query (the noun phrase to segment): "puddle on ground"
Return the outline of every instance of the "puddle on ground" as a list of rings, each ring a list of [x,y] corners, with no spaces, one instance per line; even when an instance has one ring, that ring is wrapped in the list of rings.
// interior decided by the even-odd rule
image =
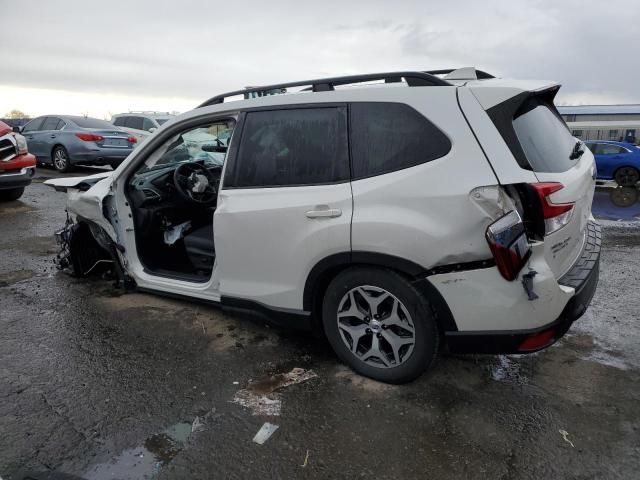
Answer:
[[[10,215],[24,213],[29,213],[36,210],[33,207],[23,204],[13,207],[7,206],[3,206],[0,210],[0,215]]]
[[[142,446],[125,450],[109,462],[98,464],[90,468],[83,476],[88,480],[135,480],[150,479],[154,477],[162,467],[167,465],[185,446],[192,431],[192,423],[178,423],[157,434],[146,439]]]
[[[30,278],[34,276],[35,272],[27,269],[27,270],[10,271],[10,272],[0,274],[0,288],[8,286]]]
[[[594,195],[592,207],[592,213],[596,219],[601,219],[617,221],[640,221],[640,191],[635,187],[625,187],[608,185],[597,186]]]

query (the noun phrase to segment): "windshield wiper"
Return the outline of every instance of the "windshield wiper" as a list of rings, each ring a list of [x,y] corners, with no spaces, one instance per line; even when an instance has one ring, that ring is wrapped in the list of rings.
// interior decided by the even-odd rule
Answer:
[[[574,160],[580,158],[584,153],[585,152],[584,145],[581,141],[577,141],[569,157],[570,160]]]

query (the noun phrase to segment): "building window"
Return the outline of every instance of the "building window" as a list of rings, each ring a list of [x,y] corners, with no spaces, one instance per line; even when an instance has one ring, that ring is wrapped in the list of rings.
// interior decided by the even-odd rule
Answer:
[[[609,133],[609,139],[612,140],[617,140],[619,137],[619,131],[617,130],[610,130]]]

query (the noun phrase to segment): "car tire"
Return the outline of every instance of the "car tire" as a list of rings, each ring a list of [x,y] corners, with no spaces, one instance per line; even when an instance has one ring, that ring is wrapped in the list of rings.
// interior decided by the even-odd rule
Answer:
[[[404,277],[391,270],[369,267],[354,267],[340,273],[329,284],[323,300],[322,316],[325,333],[337,356],[345,363],[358,373],[382,382],[397,384],[413,381],[431,366],[437,354],[439,343],[439,334],[434,313],[427,299]]]
[[[615,172],[614,177],[617,184],[624,187],[631,187],[635,185],[640,179],[640,173],[637,168],[632,167],[629,166],[625,167],[621,167]]]
[[[20,188],[16,188],[4,190],[0,190],[0,201],[13,201],[19,199],[23,195],[25,188],[21,186]]]
[[[73,167],[70,160],[67,150],[62,146],[58,145],[53,149],[52,154],[52,163],[55,169],[61,173],[65,173],[71,171]]]

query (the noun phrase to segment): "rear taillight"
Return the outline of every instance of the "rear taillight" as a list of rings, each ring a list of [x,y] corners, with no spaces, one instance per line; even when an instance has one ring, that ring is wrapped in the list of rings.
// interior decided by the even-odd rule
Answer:
[[[137,138],[133,136],[129,136],[127,139],[128,142],[133,143],[137,143]]]
[[[76,133],[75,135],[80,139],[84,141],[92,141],[96,142],[103,141],[104,137],[100,135],[95,134],[83,133]]]
[[[496,265],[501,274],[506,280],[511,281],[517,278],[518,274],[526,262],[530,253],[530,250],[524,225],[518,212],[514,210],[508,213],[487,227],[486,238],[496,263]]]
[[[572,215],[575,204],[571,203],[555,204],[549,198],[550,195],[560,190],[565,187],[561,183],[553,182],[548,182],[544,183],[538,183],[528,184],[533,188],[537,195],[540,202],[541,211],[545,227],[545,234],[547,235],[565,226],[569,221]]]

